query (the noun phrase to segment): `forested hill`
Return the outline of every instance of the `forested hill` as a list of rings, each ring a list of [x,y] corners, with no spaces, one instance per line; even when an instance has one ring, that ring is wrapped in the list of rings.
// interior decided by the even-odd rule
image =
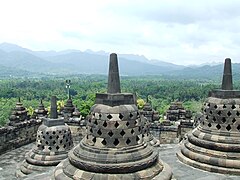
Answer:
[[[53,75],[65,75],[88,74],[107,74],[108,70],[108,65],[109,53],[103,52],[95,52],[88,50],[84,52],[77,50],[67,50],[58,52],[54,51],[33,51],[29,49],[23,48],[17,45],[6,43],[2,43],[0,46],[0,77],[19,76],[26,76]],[[201,67],[187,67],[157,60],[150,60],[143,56],[127,54],[119,54],[119,66],[121,75],[126,76],[162,75],[167,78],[194,79],[220,79],[223,69],[223,65],[210,66],[206,65]],[[235,74],[235,78],[240,78],[240,64],[233,64],[233,71]]]

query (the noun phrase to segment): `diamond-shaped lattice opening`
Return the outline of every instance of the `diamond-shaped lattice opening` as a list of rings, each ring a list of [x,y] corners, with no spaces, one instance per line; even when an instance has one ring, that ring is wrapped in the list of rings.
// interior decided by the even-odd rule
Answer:
[[[101,119],[102,115],[103,114],[99,114],[99,119]]]
[[[100,129],[97,131],[98,136],[99,135],[102,135],[102,133]]]
[[[49,132],[46,132],[47,135],[49,135]]]
[[[140,132],[141,131],[141,127],[139,125],[138,131]]]
[[[119,127],[119,123],[117,122],[116,121],[114,125],[116,129],[117,128]]]
[[[94,122],[95,125],[98,125],[98,123],[96,119]]]
[[[46,142],[47,146],[49,143],[47,140]]]
[[[56,146],[57,151],[59,149],[61,148],[58,146]]]
[[[126,124],[127,127],[130,125],[128,121]]]
[[[126,141],[126,143],[128,146],[131,142],[132,141],[128,138]]]
[[[136,141],[139,141],[140,139],[137,135],[136,137]]]
[[[110,114],[109,113],[107,117],[109,120],[112,119],[112,115]]]
[[[206,105],[210,107],[210,103],[209,103]]]
[[[108,122],[104,121],[103,126],[106,127],[107,127],[107,123]]]
[[[220,116],[222,112],[220,111],[219,110],[217,114]]]
[[[119,133],[123,136],[125,135],[125,131],[123,130]]]
[[[238,125],[237,128],[240,132],[240,125]]]
[[[48,147],[49,150],[53,149],[51,148],[53,147]]]
[[[229,125],[225,128],[229,131],[231,130],[231,126]]]
[[[124,118],[123,114],[119,113],[119,119],[123,120],[122,119]]]
[[[135,132],[132,128],[131,133],[131,134],[135,134],[133,133]]]
[[[59,139],[59,135],[58,136],[57,134],[56,139]]]
[[[237,107],[234,105],[232,105],[231,108],[234,109]]]
[[[96,142],[96,138],[95,136],[92,140],[95,144]]]
[[[213,120],[215,123],[216,119],[213,115]]]
[[[93,133],[92,127],[91,129],[90,127],[90,132]]]
[[[45,136],[43,136],[43,139],[45,139]]]
[[[62,142],[64,141],[60,140],[60,144],[62,144]]]
[[[226,108],[226,105],[224,103],[223,108]]]
[[[101,143],[104,145],[108,144],[107,143],[105,139],[103,139]]]
[[[52,136],[50,136],[49,139],[52,139]]]
[[[229,110],[227,114],[229,116],[231,116],[232,114]]]
[[[212,126],[210,122],[208,125],[208,127],[211,127]]]
[[[54,139],[53,144],[56,144],[56,141]]]
[[[226,122],[226,118],[224,116],[222,119],[223,124],[224,123]]]
[[[205,123],[203,120],[202,122],[203,126]]]
[[[214,107],[216,110],[218,106],[216,105],[214,105]]]
[[[206,112],[206,109],[204,109],[204,112]]]
[[[208,115],[207,117],[206,115],[206,119],[209,119]]]
[[[131,119],[133,116],[133,114],[131,112],[129,116]]]
[[[113,143],[116,147],[119,143],[119,140],[117,139],[115,139]]]
[[[107,133],[109,134],[108,135],[111,137],[113,136],[113,132],[111,131]]]
[[[236,114],[238,117],[240,114],[238,110]]]
[[[221,126],[218,124],[216,127],[218,130],[221,129]]]
[[[89,119],[89,123],[91,123],[91,119]]]
[[[136,119],[134,123],[136,125],[138,122]]]
[[[66,148],[66,144],[65,143],[63,147]]]
[[[214,112],[210,111],[208,112],[211,114]]]
[[[42,146],[42,149],[44,149],[44,146]]]
[[[234,119],[233,117],[232,123],[235,123],[236,121],[235,117]]]

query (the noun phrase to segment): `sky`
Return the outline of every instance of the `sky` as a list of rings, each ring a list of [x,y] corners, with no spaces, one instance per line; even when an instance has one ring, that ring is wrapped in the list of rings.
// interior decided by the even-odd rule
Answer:
[[[58,50],[75,49],[83,51],[87,50],[113,52],[124,54],[130,54],[143,55],[149,59],[156,59],[177,64],[187,65],[208,63],[215,62],[223,62],[226,57],[230,57],[234,63],[240,63],[240,0],[200,0],[196,1],[190,0],[6,0],[0,0],[0,43],[4,42],[13,43],[34,50]]]

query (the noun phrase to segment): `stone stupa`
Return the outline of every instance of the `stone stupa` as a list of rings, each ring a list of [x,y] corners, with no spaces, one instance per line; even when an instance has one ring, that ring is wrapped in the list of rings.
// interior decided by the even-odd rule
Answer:
[[[108,81],[108,89],[107,93],[97,93],[95,104],[91,109],[90,116],[87,126],[87,133],[80,143],[69,152],[68,158],[60,163],[55,170],[53,178],[58,180],[77,179],[85,180],[90,179],[96,180],[103,179],[171,179],[172,174],[170,167],[159,159],[158,151],[153,151],[153,148],[143,141],[143,129],[145,124],[141,120],[134,98],[133,94],[127,93],[121,93],[117,56],[116,54],[110,54],[110,61]]]
[[[47,108],[45,108],[43,103],[41,99],[40,102],[40,103],[38,107],[34,112],[35,115],[37,119],[41,119],[42,118],[47,117],[48,113],[48,112]]]
[[[37,135],[36,143],[30,151],[26,154],[26,158],[23,162],[20,167],[16,172],[16,177],[21,177],[25,176],[34,172],[41,173],[47,171],[51,166],[55,166],[63,159],[67,158],[67,154],[69,150],[73,147],[73,144],[71,134],[69,127],[65,125],[63,118],[58,118],[56,99],[56,96],[53,96],[51,100],[51,107],[50,118],[43,118],[43,124],[38,128]]]
[[[12,112],[9,118],[9,122],[8,125],[12,126],[16,126],[27,120],[29,120],[29,117],[27,113],[27,110],[23,105],[20,98],[18,98],[18,102],[17,102],[15,107]]]
[[[187,139],[181,144],[181,151],[177,153],[178,158],[184,163],[194,167],[212,172],[222,173],[227,174],[233,174],[240,175],[240,91],[234,90],[233,91],[232,76],[231,59],[227,58],[225,61],[223,78],[222,81],[222,88],[218,90],[214,90],[208,94],[209,96],[204,105],[203,110],[203,115],[201,123],[190,133],[187,135]]]

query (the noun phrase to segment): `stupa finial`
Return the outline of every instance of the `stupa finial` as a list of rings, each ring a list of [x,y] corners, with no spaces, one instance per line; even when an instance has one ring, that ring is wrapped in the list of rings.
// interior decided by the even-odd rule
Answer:
[[[232,75],[232,71],[231,60],[230,58],[226,58],[225,60],[224,69],[222,83],[222,90],[233,90]]]
[[[52,119],[57,119],[58,118],[57,107],[57,100],[56,96],[52,96],[51,100],[51,104],[50,117]]]
[[[107,92],[110,93],[121,93],[120,84],[119,72],[118,63],[117,54],[113,53],[111,54],[110,55],[109,69],[108,80],[108,88]]]

